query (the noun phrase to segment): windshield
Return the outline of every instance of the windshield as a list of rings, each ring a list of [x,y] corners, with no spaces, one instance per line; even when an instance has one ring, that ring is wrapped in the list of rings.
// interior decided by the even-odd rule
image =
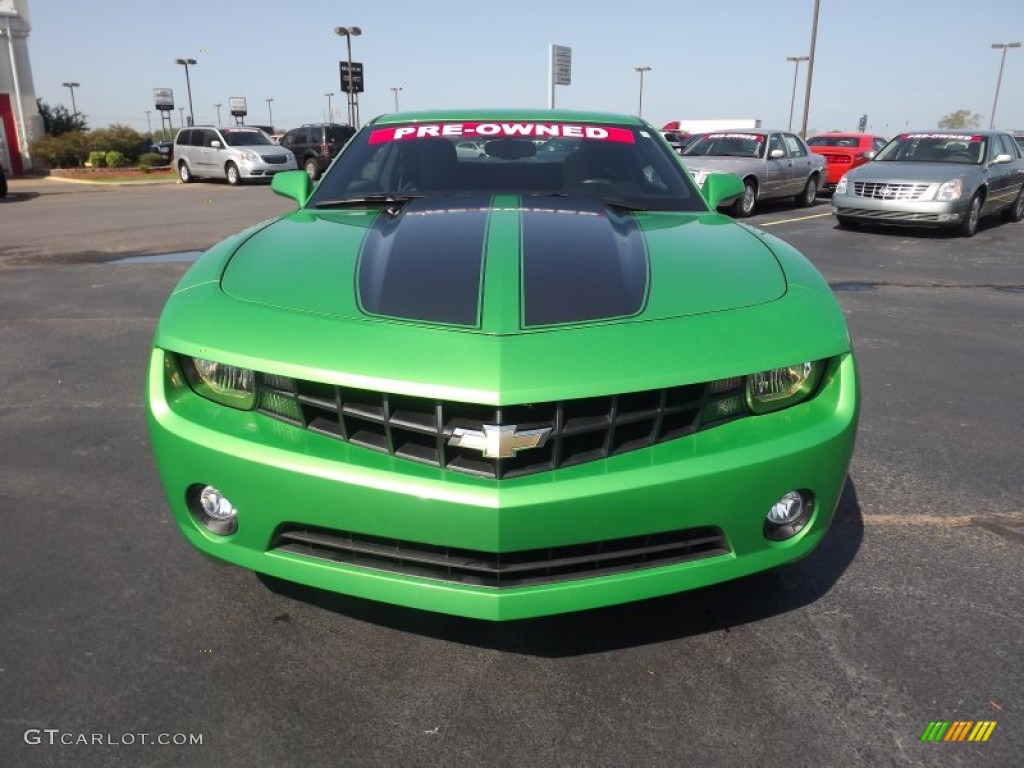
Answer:
[[[754,158],[763,158],[766,144],[766,136],[762,134],[729,132],[705,134],[692,141],[682,153],[686,156],[720,156]]]
[[[807,140],[808,146],[831,147],[849,147],[854,148],[859,146],[860,142],[859,137],[851,136],[817,136]]]
[[[653,132],[643,128],[591,123],[492,122],[449,122],[369,125],[353,138],[334,165],[317,186],[308,206],[313,208],[392,198],[509,194],[532,196],[596,198],[610,204],[638,210],[707,211],[705,202],[668,147]]]
[[[986,156],[987,139],[981,136],[965,134],[917,133],[899,135],[891,140],[876,156],[875,161],[885,161],[975,164],[980,164]]]
[[[265,133],[259,130],[253,130],[225,129],[221,131],[230,146],[242,146],[246,147],[250,146],[271,145],[275,144]]]

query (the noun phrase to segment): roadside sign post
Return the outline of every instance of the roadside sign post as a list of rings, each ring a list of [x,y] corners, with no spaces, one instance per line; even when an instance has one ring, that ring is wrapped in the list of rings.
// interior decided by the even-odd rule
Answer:
[[[555,85],[571,85],[571,47],[551,44],[550,48],[549,65],[549,108],[554,109],[555,105]]]

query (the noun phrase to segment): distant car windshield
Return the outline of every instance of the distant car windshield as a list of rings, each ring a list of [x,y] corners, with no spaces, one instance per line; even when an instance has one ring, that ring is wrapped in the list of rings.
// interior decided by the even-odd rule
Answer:
[[[729,133],[714,133],[706,134],[692,141],[682,153],[687,156],[719,156],[757,158],[763,158],[766,144],[766,138],[765,134],[751,133],[727,132]]]
[[[228,129],[222,131],[228,144],[232,146],[249,146],[272,145],[275,143],[264,132],[257,130],[248,130]]]
[[[831,147],[859,147],[859,138],[851,136],[816,136],[807,140],[808,146]]]
[[[883,161],[974,164],[981,164],[986,156],[987,140],[984,136],[964,134],[925,133],[901,134],[893,139],[874,157],[876,161]]]
[[[368,126],[353,138],[336,163],[318,185],[308,205],[312,207],[339,206],[365,198],[369,200],[415,196],[459,196],[488,197],[498,194],[598,198],[609,204],[640,210],[701,211],[707,210],[699,192],[668,148],[650,131],[642,127],[588,123],[516,121],[477,122],[441,121]],[[545,148],[557,140],[557,151]]]

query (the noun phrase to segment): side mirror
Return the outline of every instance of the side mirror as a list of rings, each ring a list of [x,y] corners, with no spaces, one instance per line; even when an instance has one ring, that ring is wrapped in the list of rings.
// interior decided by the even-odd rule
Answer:
[[[863,153],[862,157],[869,161],[874,159],[877,154],[874,150]]]
[[[1002,153],[994,157],[993,164],[998,164],[1011,162],[1013,158],[1010,154]]]
[[[744,190],[744,185],[741,179],[734,174],[726,173],[710,173],[705,178],[701,190],[703,196],[711,209],[715,210],[721,205],[743,194]]]
[[[213,148],[217,148],[217,149],[221,148],[222,144],[219,140],[212,140],[209,145]]]
[[[286,171],[274,174],[271,183],[271,190],[277,194],[295,200],[300,208],[304,207],[311,195],[312,189],[312,183],[307,173],[303,169],[294,171]]]
[[[785,157],[785,152],[781,149],[775,149],[770,152],[770,159],[779,159]]]

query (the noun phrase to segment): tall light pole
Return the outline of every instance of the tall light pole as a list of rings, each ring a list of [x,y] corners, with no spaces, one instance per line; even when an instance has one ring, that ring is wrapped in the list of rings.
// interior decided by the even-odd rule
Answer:
[[[813,16],[811,41],[810,45],[804,104],[804,111],[800,136],[806,139],[808,126],[810,97],[811,93],[813,72],[815,52],[820,0],[815,0]]]
[[[179,110],[180,115],[181,119],[181,126],[183,127],[185,126],[185,122],[184,107],[180,107]]]
[[[400,86],[396,87],[391,87],[390,89],[394,94],[395,112],[399,112],[399,98],[398,93],[404,89]]]
[[[358,113],[356,103],[356,98],[353,85],[352,58],[352,47],[351,43],[352,37],[361,35],[361,28],[354,26],[347,27],[343,26],[338,26],[333,29],[337,35],[346,37],[347,47],[348,77],[347,89],[349,113],[349,124],[353,127],[358,129]]]
[[[151,110],[146,110],[148,130],[151,141],[152,139],[152,134],[151,119],[150,114],[151,116]]]
[[[69,88],[72,105],[72,117],[78,116],[77,109],[75,104],[74,91],[75,88],[81,85],[77,82],[63,82],[63,86]]]
[[[639,93],[638,116],[642,117],[643,92],[644,74],[652,69],[650,66],[638,66],[633,69],[639,73]]]
[[[273,97],[270,97],[265,100],[268,106],[269,122],[271,129],[273,129],[272,103],[275,99]]]
[[[194,114],[190,82],[189,73],[189,65],[197,65],[197,59],[187,58],[177,58],[176,63],[184,66],[186,78],[189,103],[190,126],[194,124]]]
[[[1017,42],[1001,43],[995,43],[990,46],[994,49],[1001,49],[1002,53],[993,106],[990,121],[990,130],[995,128],[995,118],[1001,82],[1007,49],[1021,47],[1021,42]]]
[[[788,56],[785,60],[796,63],[795,64],[791,102],[788,131],[792,131],[792,127],[795,102],[796,87],[800,62],[809,60],[809,56]]]
[[[333,117],[332,106],[332,102],[333,92],[323,94],[327,97],[327,122],[334,122]]]
[[[217,111],[217,125],[219,126],[221,122],[221,109],[222,103],[217,103],[214,105]]]

